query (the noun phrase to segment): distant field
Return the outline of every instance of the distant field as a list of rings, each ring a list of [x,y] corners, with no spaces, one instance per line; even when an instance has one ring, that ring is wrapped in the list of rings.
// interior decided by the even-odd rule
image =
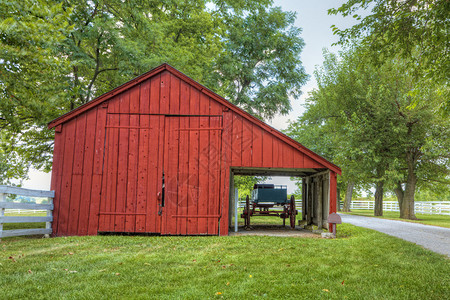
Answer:
[[[398,220],[410,222],[419,223],[427,225],[431,225],[443,227],[450,228],[450,215],[424,214],[416,214],[417,220],[407,220],[399,218],[399,212],[384,211],[382,217],[377,217],[380,218]],[[373,217],[373,210],[352,210],[349,214],[367,216]]]

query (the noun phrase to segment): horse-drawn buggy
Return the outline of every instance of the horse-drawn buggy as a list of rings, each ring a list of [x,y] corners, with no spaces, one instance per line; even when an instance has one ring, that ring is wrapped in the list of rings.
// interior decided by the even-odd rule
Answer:
[[[250,218],[253,216],[276,216],[283,219],[283,226],[285,226],[286,219],[289,219],[291,229],[295,228],[296,215],[299,214],[295,208],[295,200],[293,194],[289,200],[287,197],[287,186],[283,185],[265,184],[255,184],[251,196],[251,200],[248,195],[246,198],[246,205],[241,216],[245,221],[245,228],[250,230]]]

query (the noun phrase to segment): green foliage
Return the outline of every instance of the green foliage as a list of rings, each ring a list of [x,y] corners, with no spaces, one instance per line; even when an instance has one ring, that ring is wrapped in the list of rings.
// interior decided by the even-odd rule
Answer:
[[[314,150],[342,166],[343,172],[343,181],[352,180],[366,188],[376,182],[386,182],[393,189],[396,182],[406,182],[409,175],[417,179],[420,188],[437,189],[445,190],[444,186],[448,186],[450,163],[448,155],[450,127],[449,119],[439,113],[437,104],[444,100],[438,84],[419,85],[413,76],[408,64],[401,58],[391,59],[380,65],[373,64],[365,55],[365,49],[351,49],[338,55],[325,53],[324,65],[315,72],[319,88],[312,92],[306,103],[307,112],[288,128],[287,133]]]
[[[251,198],[251,193],[255,184],[263,182],[267,179],[267,177],[257,176],[234,176],[234,187],[238,189],[239,197],[239,199],[244,198],[244,200],[247,195]]]
[[[299,57],[303,45],[299,29],[292,26],[296,15],[271,6],[273,1],[265,0],[242,1],[228,0],[167,1],[75,0],[66,1],[48,0],[0,1],[0,102],[1,154],[7,158],[0,163],[1,181],[6,181],[10,178],[23,178],[30,167],[49,171],[51,165],[53,133],[44,127],[49,121],[79,106],[162,63],[167,62],[257,116],[269,118],[278,113],[287,113],[290,109],[289,95],[297,98],[306,79]],[[11,169],[15,159],[18,166]]]
[[[443,85],[446,96],[440,104],[446,106],[446,110],[450,110],[450,94],[448,84],[450,65],[449,46],[448,39],[450,24],[448,15],[450,10],[450,2],[445,0],[397,1],[384,0],[380,1],[370,0],[349,0],[340,7],[329,10],[329,14],[339,14],[355,18],[361,22],[351,28],[343,29],[332,26],[333,32],[340,36],[339,44],[353,44],[355,40],[367,48],[366,55],[370,56],[373,62],[381,64],[387,60],[400,55],[407,63],[416,80],[421,81],[425,84],[437,82]],[[365,18],[359,15],[362,9],[365,13],[371,10]]]
[[[273,118],[277,113],[286,114],[291,110],[290,97],[297,99],[301,93],[300,88],[308,78],[301,64],[300,53],[304,45],[303,41],[300,37],[301,30],[293,26],[295,19],[295,13],[283,12],[279,7],[267,9],[260,8],[244,16],[228,16],[225,21],[227,25],[226,38],[224,42],[224,50],[219,57],[216,63],[217,71],[215,81],[221,86],[220,90],[234,103],[251,113],[262,118]]]

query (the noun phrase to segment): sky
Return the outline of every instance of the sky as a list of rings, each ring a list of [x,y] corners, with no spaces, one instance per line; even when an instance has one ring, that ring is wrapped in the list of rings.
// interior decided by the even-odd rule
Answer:
[[[310,79],[302,88],[302,96],[298,99],[291,99],[292,111],[286,116],[278,116],[268,123],[275,128],[279,130],[286,129],[288,125],[288,120],[295,121],[304,111],[303,103],[304,104],[309,92],[317,87],[313,74],[315,67],[321,65],[323,61],[323,49],[325,48],[332,52],[336,52],[342,49],[338,46],[332,46],[333,43],[337,42],[338,37],[333,35],[330,26],[335,25],[342,29],[349,27],[355,24],[354,18],[344,18],[340,16],[328,15],[327,11],[329,8],[338,7],[346,1],[340,0],[274,0],[274,6],[279,6],[285,11],[295,11],[297,16],[295,24],[296,27],[302,28],[302,37],[305,43],[301,58],[306,73],[310,75]],[[23,187],[27,188],[49,190],[51,175],[49,174],[32,170],[29,174],[30,179],[23,182]],[[294,192],[296,186],[288,178],[282,177],[274,177],[269,182],[277,184],[286,184],[288,187],[288,193]]]

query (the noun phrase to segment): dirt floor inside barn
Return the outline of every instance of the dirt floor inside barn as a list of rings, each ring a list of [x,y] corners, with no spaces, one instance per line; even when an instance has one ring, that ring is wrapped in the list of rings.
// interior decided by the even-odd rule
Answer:
[[[257,236],[273,236],[288,237],[311,238],[321,238],[320,234],[313,233],[308,230],[297,228],[293,230],[288,226],[284,227],[280,225],[252,225],[253,229],[246,230],[243,225],[238,227],[238,232],[234,232],[234,229],[230,229],[230,236],[250,235]]]

